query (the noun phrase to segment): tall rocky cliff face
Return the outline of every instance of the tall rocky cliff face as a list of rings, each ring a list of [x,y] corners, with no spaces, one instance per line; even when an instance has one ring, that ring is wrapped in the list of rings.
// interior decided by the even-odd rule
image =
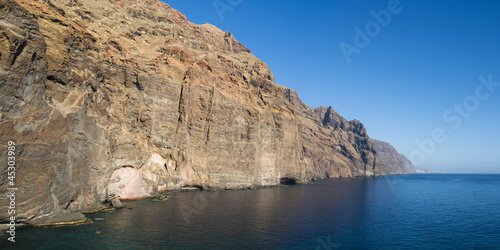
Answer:
[[[369,139],[372,143],[377,154],[377,158],[379,162],[380,167],[384,170],[386,174],[414,173],[415,169],[411,163],[404,155],[400,154],[388,143],[373,139]]]
[[[311,108],[300,101],[296,92],[273,82],[273,76],[266,65],[254,56],[228,32],[224,32],[209,24],[195,26],[182,14],[162,2],[151,0],[1,0],[0,5],[0,160],[2,170],[0,174],[2,190],[10,187],[7,178],[7,141],[16,142],[16,210],[18,219],[27,220],[58,210],[88,210],[113,197],[124,199],[148,196],[166,190],[177,190],[186,186],[195,186],[207,189],[229,189],[277,185],[285,177],[304,184],[317,177],[361,177],[403,173],[408,170],[391,164],[401,164],[389,156],[398,154],[393,148],[383,147],[384,157],[379,156],[360,121],[346,121],[332,108]],[[7,207],[8,201],[5,196],[0,201],[0,207]],[[8,217],[5,210],[0,212],[0,220]]]

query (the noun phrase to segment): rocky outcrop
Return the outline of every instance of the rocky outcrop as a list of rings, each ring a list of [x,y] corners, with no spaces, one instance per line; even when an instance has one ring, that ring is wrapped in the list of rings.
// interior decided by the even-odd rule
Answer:
[[[153,196],[162,191],[194,187],[205,189],[229,189],[279,185],[281,180],[292,180],[304,184],[317,177],[359,177],[383,175],[387,173],[360,121],[346,121],[330,107],[313,109],[301,102],[295,91],[276,84],[268,66],[254,56],[228,32],[224,32],[209,24],[197,25],[190,23],[183,14],[156,0],[5,0],[0,3],[0,155],[7,155],[7,141],[16,142],[16,215],[19,220],[28,220],[61,210],[74,211],[98,209],[101,202],[112,199],[129,199]],[[0,157],[2,189],[8,187],[6,157]],[[0,219],[7,219],[6,211],[0,211]],[[0,201],[1,208],[9,202],[3,197]]]
[[[73,225],[78,224],[89,223],[91,219],[87,219],[82,213],[78,212],[72,212],[65,210],[61,211],[55,211],[43,216],[41,216],[30,221],[28,221],[29,225],[36,226],[54,226]]]
[[[388,143],[373,139],[370,139],[377,153],[377,160],[379,161],[378,165],[386,172],[384,173],[389,175],[394,174],[401,174],[414,173],[416,169],[415,169],[411,163],[404,155],[400,154]]]
[[[112,207],[115,208],[121,208],[125,207],[119,199],[113,199],[111,202]]]
[[[287,92],[288,101],[293,105],[302,128],[302,150],[305,160],[306,168],[310,175],[317,177],[364,177],[385,175],[385,171],[380,166],[376,164],[376,152],[370,141],[363,124],[356,120],[348,121],[342,117],[331,107],[320,107],[313,109],[302,102],[295,91],[289,89]]]

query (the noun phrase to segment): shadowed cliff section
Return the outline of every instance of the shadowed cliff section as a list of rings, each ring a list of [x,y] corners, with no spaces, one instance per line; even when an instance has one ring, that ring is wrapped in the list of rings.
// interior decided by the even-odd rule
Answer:
[[[0,3],[0,106],[0,154],[6,156],[8,140],[16,141],[16,186],[20,189],[16,195],[18,220],[28,220],[60,210],[81,211],[96,208],[103,202],[112,198],[129,199],[152,196],[166,190],[178,190],[184,187],[199,187],[205,189],[232,189],[279,185],[281,180],[292,180],[298,183],[306,183],[316,177],[368,177],[400,172],[386,169],[396,162],[382,162],[360,121],[346,121],[332,108],[311,108],[300,101],[296,92],[274,83],[274,78],[267,65],[259,60],[230,34],[208,24],[196,25],[189,22],[185,16],[162,2],[151,0],[121,0],[111,1],[83,0],[5,0]],[[2,189],[7,187],[6,157],[1,157],[2,170],[0,174]],[[0,211],[1,219],[7,219],[6,211]],[[4,207],[8,202],[3,196],[0,206]]]
[[[388,143],[373,139],[370,139],[377,153],[377,159],[381,167],[385,172],[385,174],[395,174],[414,173],[415,169],[411,163],[404,155],[400,154]]]

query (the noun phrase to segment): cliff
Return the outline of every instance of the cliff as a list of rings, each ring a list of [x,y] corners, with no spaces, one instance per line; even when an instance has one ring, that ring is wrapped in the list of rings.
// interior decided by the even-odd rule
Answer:
[[[379,160],[379,164],[386,174],[395,174],[414,173],[416,169],[415,169],[411,163],[404,155],[400,154],[388,143],[373,139],[369,139],[372,143],[377,154],[377,159]]]
[[[310,108],[299,99],[296,92],[274,83],[274,78],[267,65],[254,56],[228,32],[224,32],[209,24],[197,25],[190,23],[183,14],[156,0],[2,0],[0,4],[0,138],[1,190],[10,187],[7,177],[7,142],[16,142],[16,213],[18,220],[28,220],[60,210],[81,211],[98,207],[100,203],[113,198],[127,199],[150,196],[166,190],[177,190],[187,186],[208,189],[231,189],[278,185],[282,179],[305,183],[317,177],[366,177],[405,172],[390,156],[380,157],[360,121],[347,121],[332,108]],[[6,207],[8,201],[5,196],[0,201],[0,207]],[[0,212],[1,220],[8,217],[5,210]],[[383,149],[386,155],[394,155],[395,151]]]

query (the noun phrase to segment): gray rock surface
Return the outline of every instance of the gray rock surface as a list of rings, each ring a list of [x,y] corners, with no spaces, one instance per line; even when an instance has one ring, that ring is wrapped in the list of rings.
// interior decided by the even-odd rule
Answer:
[[[48,214],[29,221],[29,224],[35,226],[48,226],[67,225],[71,225],[90,222],[90,220],[85,217],[86,216],[79,212],[72,212],[65,210],[60,211],[54,211]]]
[[[385,169],[398,162],[381,160],[360,121],[347,121],[331,108],[311,108],[300,101],[296,92],[274,83],[274,78],[267,65],[258,59],[229,33],[208,24],[198,25],[189,22],[183,14],[156,0],[131,0],[109,1],[85,0],[3,0],[0,6],[0,155],[7,155],[7,141],[16,141],[16,215],[19,220],[35,219],[59,210],[77,211],[88,210],[111,198],[130,199],[151,197],[166,190],[179,190],[184,187],[199,187],[203,189],[231,189],[279,185],[282,178],[289,178],[304,184],[317,177],[355,177],[376,176],[397,172],[393,166],[389,172]],[[0,157],[2,191],[7,187],[6,157]],[[5,210],[1,210],[0,221],[9,218]],[[8,199],[1,197],[0,207],[6,207]]]
[[[411,163],[404,155],[400,154],[388,143],[373,139],[370,139],[377,153],[377,159],[381,167],[385,172],[385,174],[399,174],[414,173],[415,169]]]
[[[125,207],[119,199],[113,199],[111,202],[112,206],[115,208],[121,208]]]

